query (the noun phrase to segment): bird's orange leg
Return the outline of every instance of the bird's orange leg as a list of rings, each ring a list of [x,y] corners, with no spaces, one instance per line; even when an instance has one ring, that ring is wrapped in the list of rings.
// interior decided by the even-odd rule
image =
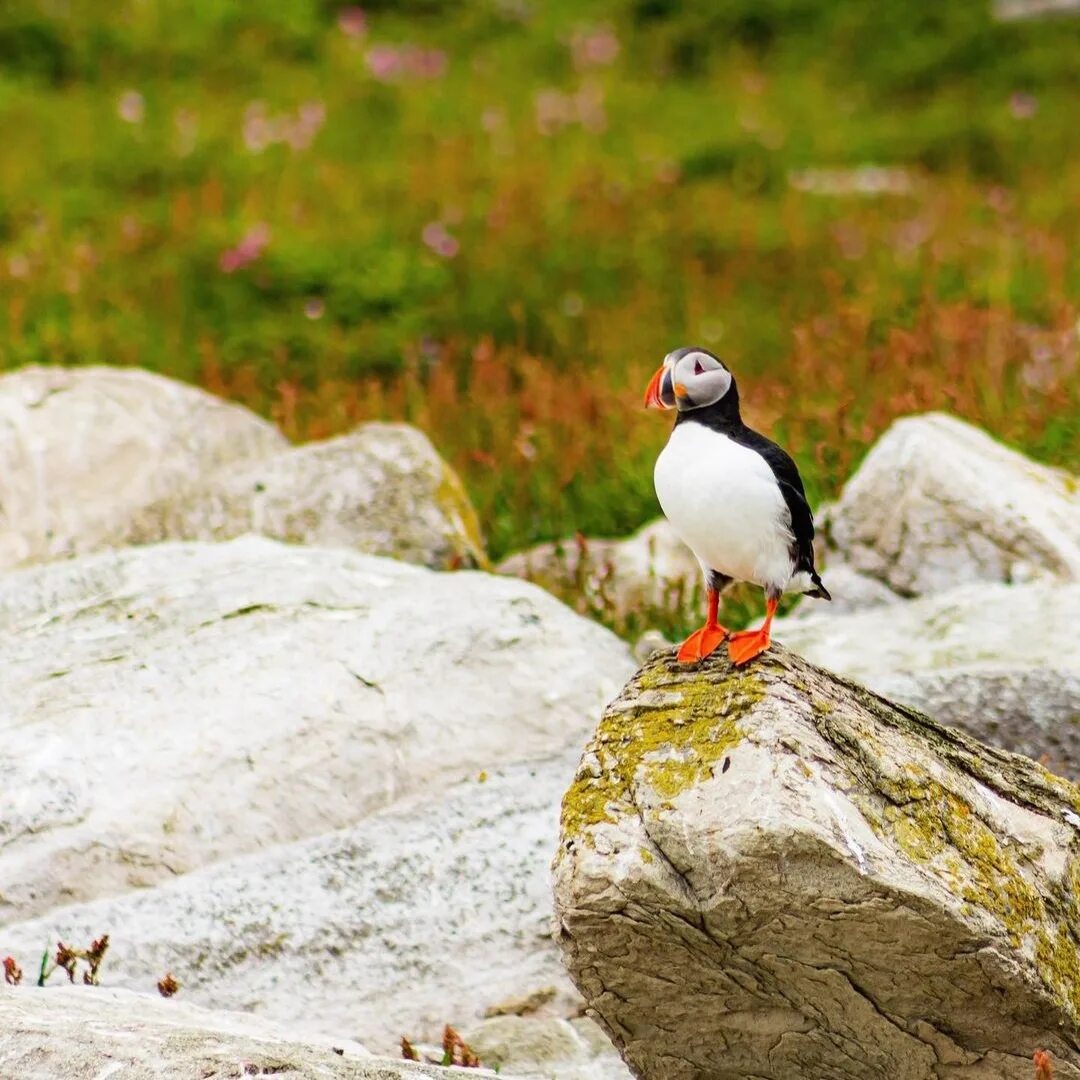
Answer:
[[[776,599],[768,598],[766,608],[766,616],[763,624],[759,629],[742,631],[732,634],[729,639],[728,645],[729,657],[736,666],[742,665],[764,652],[769,647],[771,625],[778,603]]]
[[[729,631],[717,623],[720,590],[709,588],[708,593],[708,616],[705,626],[695,631],[684,641],[679,650],[678,661],[682,663],[697,662],[709,656],[726,638]]]

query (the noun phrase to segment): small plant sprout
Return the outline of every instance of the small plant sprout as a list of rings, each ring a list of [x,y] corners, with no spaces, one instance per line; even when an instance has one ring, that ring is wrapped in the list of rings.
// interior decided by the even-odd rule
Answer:
[[[22,979],[23,972],[15,960],[12,956],[6,956],[3,962],[4,978],[6,983],[10,985],[19,985]]]
[[[167,972],[163,978],[158,981],[157,988],[161,996],[167,998],[171,997],[176,994],[180,988],[180,984],[176,981],[171,972]]]
[[[452,1066],[470,1068],[477,1068],[481,1066],[480,1059],[461,1037],[453,1027],[448,1024],[444,1027],[442,1043],[442,1058],[421,1054],[406,1036],[401,1036],[402,1059],[447,1067]]]
[[[478,1057],[450,1025],[445,1025],[443,1036],[443,1045],[444,1055],[441,1063],[445,1066],[455,1066],[471,1068],[480,1067],[480,1061]]]
[[[54,971],[58,968],[63,969],[68,975],[70,983],[75,983],[79,960],[83,961],[87,966],[83,973],[82,982],[86,985],[99,986],[99,970],[109,945],[109,935],[105,934],[93,941],[86,950],[72,948],[59,941],[51,965],[49,950],[43,952],[37,986],[43,986]]]

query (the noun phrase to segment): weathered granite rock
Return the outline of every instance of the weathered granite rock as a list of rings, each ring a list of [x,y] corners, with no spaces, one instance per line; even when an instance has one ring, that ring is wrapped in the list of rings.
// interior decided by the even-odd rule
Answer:
[[[429,770],[434,787],[346,829],[215,864],[152,888],[56,910],[31,921],[0,928],[0,956],[12,954],[30,971],[45,941],[86,942],[110,932],[110,948],[101,974],[104,984],[148,991],[167,969],[183,983],[183,998],[207,1007],[250,1010],[298,1031],[348,1035],[379,1052],[393,1052],[402,1033],[417,1041],[438,1041],[447,1022],[461,1029],[477,1023],[490,1006],[537,992],[539,1011],[551,1019],[574,1014],[581,1002],[562,968],[551,934],[550,852],[557,842],[559,797],[573,775],[579,749],[551,759],[508,767],[443,788]]]
[[[500,573],[521,577],[541,585],[585,615],[602,618],[615,625],[632,621],[631,629],[641,630],[650,625],[658,614],[695,620],[703,613],[704,590],[700,565],[689,549],[679,539],[666,519],[658,519],[624,540],[574,539],[541,545],[508,557],[497,568]]]
[[[967,584],[940,594],[855,614],[814,613],[777,624],[776,637],[811,661],[856,679],[882,694],[925,711],[940,722],[960,726],[982,740],[1039,759],[1061,774],[1080,778],[1080,584],[1035,584],[1025,585]]]
[[[720,653],[696,669],[675,664],[673,653],[661,654],[641,669],[603,717],[563,803],[562,836],[554,866],[559,938],[571,976],[637,1076],[669,1080],[809,1077],[916,1080],[932,1077],[1031,1080],[1033,1050],[1049,1050],[1059,1078],[1080,1078],[1078,934],[1080,930],[1080,790],[1025,759],[980,744],[775,648],[750,666],[735,670]]]
[[[517,1077],[553,1080],[629,1080],[630,1073],[608,1039],[592,1020],[584,1017],[570,1021],[554,1018],[500,1016],[483,1021],[465,1033],[463,1037],[484,1064]]]
[[[458,477],[419,430],[406,424],[368,423],[339,438],[286,449],[261,459],[230,463],[202,478],[186,491],[162,493],[162,498],[137,512],[113,538],[113,544],[154,542],[167,539],[224,540],[252,532],[293,543],[344,547],[439,568],[485,565],[486,561],[477,518]]]
[[[260,537],[219,544],[173,543],[99,554],[7,574],[0,588],[0,791],[0,925],[67,903],[148,885],[215,860],[343,827],[413,791],[436,788],[504,762],[540,758],[581,743],[589,720],[632,668],[627,647],[607,631],[575,615],[534,585],[479,573],[444,574],[344,550],[290,547]]]
[[[943,413],[934,413],[897,420],[872,449],[828,514],[828,546],[855,570],[882,581],[903,596],[928,594],[971,581],[1021,582],[1038,578],[1080,580],[1080,481],[1068,474],[1036,463],[1001,444],[981,430]]]
[[[190,386],[139,369],[28,367],[0,376],[0,568],[98,550],[137,507],[174,492],[208,470],[270,454],[288,444],[275,427],[246,410]]]
[[[29,1080],[155,1080],[165,1077],[190,1078],[269,1076],[298,1080],[318,1077],[356,1080],[476,1080],[477,1072],[374,1057],[349,1041],[300,1038],[287,1027],[244,1014],[208,1011],[186,1003],[181,998],[165,999],[112,989],[67,986],[54,988],[0,987],[0,1076]]]

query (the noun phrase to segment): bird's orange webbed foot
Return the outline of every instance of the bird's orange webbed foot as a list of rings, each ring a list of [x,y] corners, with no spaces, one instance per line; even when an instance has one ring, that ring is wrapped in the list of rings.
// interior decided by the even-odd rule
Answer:
[[[717,624],[712,626],[707,625],[693,632],[682,644],[679,650],[677,659],[681,663],[692,663],[701,661],[713,653],[725,639],[730,631]]]
[[[735,666],[741,666],[767,650],[771,640],[769,627],[763,627],[757,630],[743,631],[731,635],[728,644],[729,657]]]
[[[771,624],[777,608],[777,600],[769,598],[766,607],[766,617],[762,626],[755,630],[740,631],[731,635],[728,642],[729,657],[734,665],[739,666],[747,663],[767,650],[771,641]]]

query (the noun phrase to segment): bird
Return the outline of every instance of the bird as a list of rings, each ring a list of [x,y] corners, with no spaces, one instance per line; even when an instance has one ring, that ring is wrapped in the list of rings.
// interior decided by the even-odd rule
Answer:
[[[786,591],[832,600],[815,567],[813,543],[815,532],[812,512],[795,462],[779,445],[747,426],[741,417],[737,384],[732,372],[716,355],[699,346],[687,346],[669,352],[644,393],[646,407],[677,410],[673,430],[654,467],[654,487],[663,512],[682,541],[690,548],[703,569],[709,599],[706,623],[681,644],[677,659],[683,663],[701,662],[727,640],[729,657],[736,666],[744,665],[769,648],[772,623],[780,598]],[[733,633],[717,622],[720,594],[736,580],[756,584],[765,591],[766,613],[761,628]]]

